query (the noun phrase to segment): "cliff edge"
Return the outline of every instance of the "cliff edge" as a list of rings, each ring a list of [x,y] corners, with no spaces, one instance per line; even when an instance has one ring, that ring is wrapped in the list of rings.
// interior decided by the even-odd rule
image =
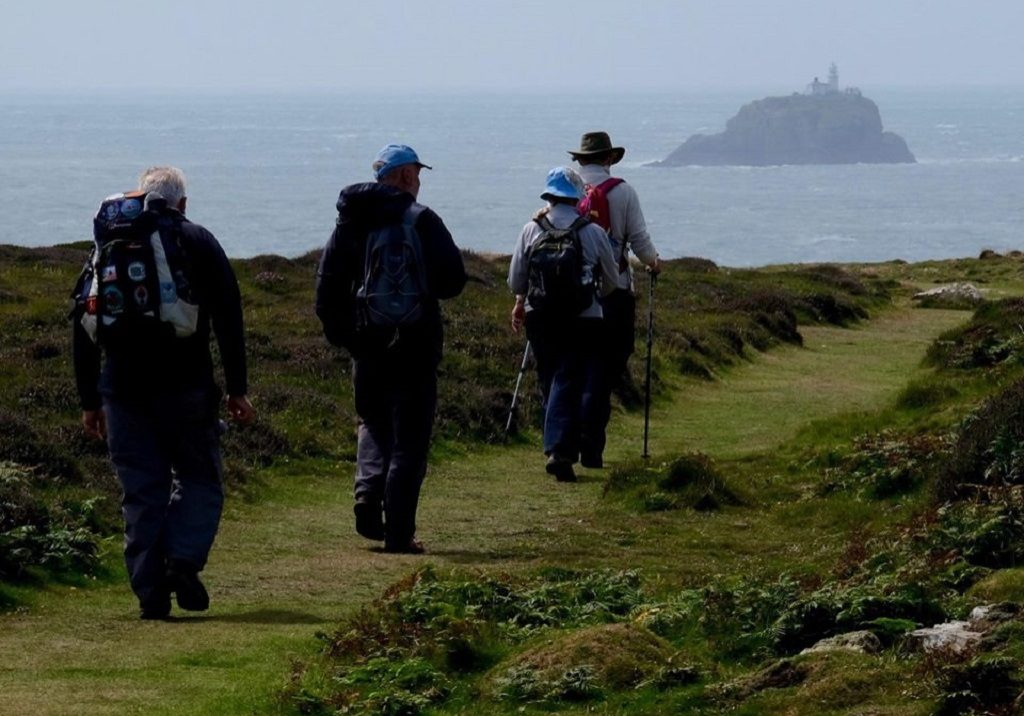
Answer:
[[[695,134],[662,161],[653,164],[663,166],[698,165],[737,165],[758,166],[792,164],[910,163],[917,161],[904,140],[896,134],[883,131],[878,107],[874,102],[854,91],[811,95],[795,94],[785,97],[769,97],[746,104],[727,123],[725,132],[713,135]]]

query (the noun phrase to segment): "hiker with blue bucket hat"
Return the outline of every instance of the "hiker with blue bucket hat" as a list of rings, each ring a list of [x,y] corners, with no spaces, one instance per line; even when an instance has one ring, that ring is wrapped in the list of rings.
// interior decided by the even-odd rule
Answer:
[[[606,232],[577,211],[577,204],[585,193],[583,180],[568,167],[557,167],[549,171],[541,197],[548,203],[522,228],[509,267],[508,284],[516,299],[512,312],[512,328],[517,333],[524,327],[535,356],[544,406],[543,450],[547,458],[546,471],[562,482],[576,481],[573,465],[580,460],[589,468],[590,457],[604,448],[604,433],[610,411],[605,363],[602,357],[602,309],[598,297],[614,289],[618,271]]]

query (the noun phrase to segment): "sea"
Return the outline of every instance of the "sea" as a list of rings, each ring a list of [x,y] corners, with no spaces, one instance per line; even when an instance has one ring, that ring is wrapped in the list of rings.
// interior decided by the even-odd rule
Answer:
[[[420,200],[439,213],[462,248],[484,253],[509,254],[522,227],[538,207],[547,170],[572,161],[566,151],[578,147],[581,133],[602,128],[627,152],[615,171],[637,188],[651,235],[663,258],[697,256],[734,267],[803,262],[867,262],[976,256],[980,251],[1024,249],[1024,88],[861,88],[879,107],[885,128],[902,136],[918,159],[917,164],[748,167],[653,167],[693,133],[718,133],[743,104],[764,96],[791,93],[786,88],[590,94],[471,92],[437,94],[315,93],[141,94],[112,88],[91,94],[3,93],[0,103],[0,243],[43,247],[91,238],[91,218],[101,198],[134,187],[142,168],[173,163],[188,176],[188,216],[213,231],[231,257],[275,254],[293,257],[322,248],[334,224],[337,193],[346,184],[371,180],[370,164],[378,149],[390,142],[410,144],[433,170],[423,172]]]

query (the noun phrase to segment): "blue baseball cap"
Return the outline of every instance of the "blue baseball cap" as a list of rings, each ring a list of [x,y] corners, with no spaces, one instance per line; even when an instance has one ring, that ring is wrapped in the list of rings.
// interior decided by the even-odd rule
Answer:
[[[413,149],[407,145],[389,144],[379,151],[372,165],[375,177],[378,180],[397,167],[409,164],[414,164],[427,169],[433,168],[422,163]]]
[[[550,197],[557,197],[578,200],[584,196],[584,183],[578,174],[570,168],[560,166],[550,170],[546,180],[545,191],[541,194],[541,198],[546,200]]]

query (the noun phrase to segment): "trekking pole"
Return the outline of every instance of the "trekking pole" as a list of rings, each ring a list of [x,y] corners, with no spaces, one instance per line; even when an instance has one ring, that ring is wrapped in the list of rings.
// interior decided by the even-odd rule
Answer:
[[[512,399],[508,418],[505,429],[506,434],[511,433],[512,424],[514,419],[515,411],[517,405],[518,395],[523,377],[527,369],[528,360],[531,346],[529,339],[526,344],[520,369],[518,374]]]
[[[651,398],[652,356],[654,313],[654,288],[656,281],[656,275],[653,271],[649,273],[650,278],[648,298],[647,354],[646,359],[644,428],[643,435],[643,459],[649,459],[648,445]]]

